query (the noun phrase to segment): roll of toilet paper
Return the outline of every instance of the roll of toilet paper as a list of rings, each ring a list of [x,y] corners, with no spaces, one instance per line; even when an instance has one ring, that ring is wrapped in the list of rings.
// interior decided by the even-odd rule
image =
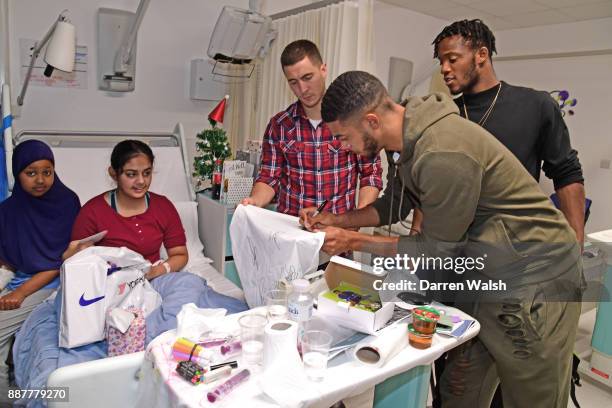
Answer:
[[[407,324],[398,324],[382,331],[378,336],[359,345],[355,348],[353,356],[358,362],[376,367],[381,367],[388,361],[402,350],[408,345],[408,329]]]
[[[290,320],[279,320],[270,322],[265,328],[264,349],[264,360],[263,365],[264,371],[301,367],[302,363],[297,348],[297,342],[298,324]]]
[[[265,328],[263,372],[259,379],[261,390],[280,405],[284,407],[296,407],[305,406],[304,402],[308,399],[307,395],[312,395],[314,391],[307,378],[297,348],[297,341],[298,327],[297,323],[290,320],[271,321]]]

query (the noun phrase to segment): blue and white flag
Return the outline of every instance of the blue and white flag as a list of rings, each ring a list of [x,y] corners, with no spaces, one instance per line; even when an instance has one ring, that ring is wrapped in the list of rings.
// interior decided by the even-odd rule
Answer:
[[[6,146],[12,147],[12,118],[10,106],[10,97],[9,86],[6,84],[2,84],[2,91],[1,108],[0,110],[2,119],[0,133],[0,202],[8,197],[9,185],[9,165],[11,162],[11,151],[7,152]]]

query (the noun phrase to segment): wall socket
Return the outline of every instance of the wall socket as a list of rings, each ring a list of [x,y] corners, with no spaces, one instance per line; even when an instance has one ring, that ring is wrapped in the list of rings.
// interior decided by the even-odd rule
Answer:
[[[605,169],[610,169],[611,161],[610,159],[601,159],[600,164],[600,168]]]

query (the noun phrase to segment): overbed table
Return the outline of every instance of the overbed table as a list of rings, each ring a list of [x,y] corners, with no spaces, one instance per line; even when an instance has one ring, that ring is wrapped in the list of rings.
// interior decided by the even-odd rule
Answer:
[[[312,382],[302,406],[328,408],[338,401],[347,398],[356,396],[375,386],[374,403],[375,408],[422,407],[426,405],[432,363],[445,352],[463,343],[476,336],[481,328],[477,321],[459,339],[435,334],[431,348],[421,350],[408,346],[380,368],[374,368],[357,363],[347,353],[343,353],[330,361],[326,373],[325,380],[321,382]],[[224,399],[214,404],[207,402],[206,393],[217,384],[194,386],[177,375],[175,371],[177,362],[172,359],[171,346],[176,338],[176,331],[172,330],[162,334],[148,345],[141,375],[139,398],[139,406],[156,407],[213,407],[217,406],[232,407],[280,407],[277,403],[262,392],[258,382],[258,372],[253,372],[250,379]],[[444,307],[449,311],[470,320],[470,316],[456,309]],[[225,317],[236,321],[241,314]],[[239,367],[243,366],[238,356]]]

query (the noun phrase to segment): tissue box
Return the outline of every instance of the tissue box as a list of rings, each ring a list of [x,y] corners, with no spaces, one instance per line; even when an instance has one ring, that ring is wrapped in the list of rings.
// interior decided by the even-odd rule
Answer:
[[[394,303],[383,303],[380,308],[356,307],[350,303],[356,303],[341,298],[345,296],[340,293],[340,299],[333,293],[333,289],[347,289],[339,292],[358,292],[365,295],[377,294],[373,287],[374,281],[384,279],[385,274],[375,274],[370,266],[343,258],[335,256],[329,262],[324,275],[328,288],[331,288],[332,292],[328,291],[318,295],[318,313],[342,326],[370,334],[374,334],[378,330],[385,326],[392,317],[394,309]]]
[[[109,357],[116,356],[144,351],[146,330],[145,329],[145,321],[142,309],[132,308],[128,308],[127,311],[134,313],[135,318],[126,332],[122,333],[117,329],[111,326],[107,326],[107,335],[108,355]]]

